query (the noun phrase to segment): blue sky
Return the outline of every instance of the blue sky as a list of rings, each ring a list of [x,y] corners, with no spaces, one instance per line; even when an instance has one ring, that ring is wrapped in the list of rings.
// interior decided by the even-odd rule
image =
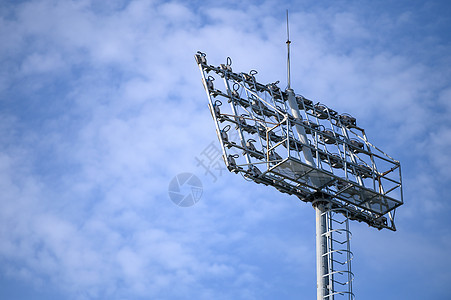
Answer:
[[[447,299],[451,265],[450,176],[451,158],[451,75],[451,5],[446,1],[289,1],[282,5],[277,1],[159,1],[65,1],[37,0],[33,1],[3,1],[0,5],[0,248],[0,299],[314,299],[316,294],[314,212],[311,206],[270,188],[244,181],[239,175],[216,171],[216,179],[197,165],[196,158],[217,138],[193,53],[201,49],[211,64],[217,65],[232,57],[234,71],[258,70],[259,81],[286,84],[285,10],[289,8],[292,45],[292,86],[296,92],[322,102],[338,111],[351,113],[366,130],[369,140],[402,163],[405,204],[396,211],[397,232],[379,231],[358,223],[352,224],[356,299]],[[186,209],[173,204],[168,195],[168,186],[175,174],[192,171],[204,184],[201,201]]]

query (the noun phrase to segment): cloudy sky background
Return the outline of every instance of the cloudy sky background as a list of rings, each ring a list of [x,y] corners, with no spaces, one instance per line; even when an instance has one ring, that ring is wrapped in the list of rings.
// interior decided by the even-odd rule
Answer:
[[[285,10],[289,8],[292,45],[292,86],[295,91],[341,112],[351,113],[366,131],[371,142],[402,162],[405,204],[396,213],[397,232],[375,230],[359,223],[352,223],[355,280],[353,289],[358,299],[448,299],[451,271],[450,170],[451,124],[451,5],[446,1],[285,1],[202,1],[67,1],[37,0],[0,2],[0,299],[314,299],[316,294],[314,212],[311,206],[270,188],[247,182],[235,174],[217,172],[216,180],[197,165],[195,159],[211,142],[218,142],[193,54],[199,50],[207,53],[208,62],[217,66],[231,56],[235,72],[257,69],[259,82],[281,81],[281,88],[286,84]],[[201,200],[190,208],[180,208],[170,201],[167,190],[172,177],[183,172],[194,172],[205,186]]]

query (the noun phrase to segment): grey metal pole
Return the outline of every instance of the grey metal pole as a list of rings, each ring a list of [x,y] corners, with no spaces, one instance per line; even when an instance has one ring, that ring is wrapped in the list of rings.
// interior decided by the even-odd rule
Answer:
[[[331,299],[330,298],[326,298],[329,294],[329,290],[328,286],[329,280],[328,276],[326,276],[328,273],[328,261],[327,252],[328,252],[326,232],[327,230],[326,221],[327,223],[327,215],[326,208],[323,203],[319,202],[315,202],[314,206],[316,214],[316,253],[317,275],[317,300]]]
[[[298,134],[298,137],[300,141],[304,146],[302,149],[305,159],[306,163],[312,167],[315,167],[315,163],[310,147],[309,149],[309,144],[307,136],[305,130],[303,126],[299,124],[302,120],[296,100],[295,95],[293,89],[290,88],[285,91],[288,96],[288,102],[292,113],[294,118],[299,122],[294,125]],[[315,186],[319,186],[318,182],[313,182]]]
[[[327,210],[321,202],[317,202],[314,205],[316,213],[316,248],[317,258],[316,256],[317,264],[317,300],[323,300],[328,293],[326,289],[328,282],[328,278],[324,275],[328,274],[328,269],[327,252],[327,239],[325,235],[327,229],[326,224],[326,214],[323,213]],[[315,162],[311,150],[310,150],[307,136],[304,127],[299,124],[295,124],[299,139],[304,146],[302,150],[306,163],[312,167],[315,167]],[[295,119],[301,122],[302,118],[299,111],[295,97],[294,91],[290,88],[285,91],[288,96],[288,102],[292,113]],[[316,177],[311,178],[311,179],[314,186],[319,187],[319,183]]]
[[[314,205],[316,213],[316,235],[317,285],[317,300],[323,300],[329,293],[327,286],[328,286],[329,276],[325,276],[328,274],[328,257],[326,254],[328,251],[326,232],[327,228],[326,223],[327,222],[326,209],[321,202],[318,202]],[[304,155],[305,161],[311,167],[315,168],[315,163],[304,127],[300,123],[302,119],[297,103],[294,91],[291,87],[290,64],[290,44],[288,26],[288,10],[287,12],[287,50],[288,54],[287,59],[288,86],[286,90],[288,103],[294,118],[298,121],[295,125],[299,140],[303,144],[302,151]],[[320,185],[318,180],[314,177],[310,179],[315,187],[319,187]]]
[[[289,38],[288,9],[287,12],[287,43],[286,41],[287,47],[287,77],[288,85],[285,91],[287,94],[288,102],[293,116],[299,123],[302,122],[302,118],[300,114],[294,91],[291,87],[290,60],[290,46],[291,42]],[[310,151],[308,140],[304,127],[296,123],[295,125],[298,135],[300,141],[304,146],[302,150],[307,164],[315,168],[315,164],[311,150]],[[316,182],[314,182],[314,186],[318,186]]]
[[[291,69],[290,62],[290,46],[291,42],[289,38],[289,31],[288,14],[288,10],[286,11],[287,25],[287,42],[286,40],[287,48],[287,81],[288,81],[287,85],[287,89],[291,89],[291,76],[290,67]]]

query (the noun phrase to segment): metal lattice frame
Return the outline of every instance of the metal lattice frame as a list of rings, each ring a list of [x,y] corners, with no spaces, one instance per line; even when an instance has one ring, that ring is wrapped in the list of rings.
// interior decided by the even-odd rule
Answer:
[[[257,71],[252,70],[248,73],[233,73],[231,66],[231,59],[227,57],[227,63],[216,67],[208,64],[204,53],[198,52],[195,57],[201,71],[203,83],[208,96],[210,109],[215,122],[217,134],[222,147],[224,161],[229,171],[242,174],[256,182],[271,186],[284,193],[295,195],[304,202],[312,202],[319,198],[326,201],[331,209],[338,210],[345,214],[352,220],[362,221],[375,228],[396,230],[394,219],[396,208],[403,204],[400,163],[369,142],[364,130],[358,126],[355,118],[348,114],[340,114],[323,104],[314,102],[300,95],[295,95],[297,109],[290,108],[288,91],[283,91],[277,86],[278,82],[263,84],[256,80]],[[311,153],[310,160],[305,154]]]

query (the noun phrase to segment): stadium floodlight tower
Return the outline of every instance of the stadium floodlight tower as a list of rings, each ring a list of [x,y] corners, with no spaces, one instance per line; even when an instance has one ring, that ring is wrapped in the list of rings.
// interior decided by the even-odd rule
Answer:
[[[230,172],[239,173],[257,183],[274,187],[281,192],[296,196],[301,200],[312,204],[316,213],[317,299],[355,299],[352,289],[353,274],[351,270],[352,253],[350,249],[349,219],[364,222],[373,228],[396,230],[394,219],[396,208],[403,204],[400,163],[369,142],[363,128],[358,126],[355,118],[345,113],[341,114],[320,103],[316,103],[293,91],[290,81],[290,40],[288,35],[287,43],[288,53],[288,83],[285,92],[278,87],[278,82],[263,84],[256,80],[257,71],[234,73],[231,68],[232,60],[228,57],[226,63],[215,66],[207,64],[206,53],[197,52],[195,58],[202,75],[202,81],[208,97],[210,110],[215,124],[225,164]],[[224,84],[222,88],[214,82],[222,79]]]

